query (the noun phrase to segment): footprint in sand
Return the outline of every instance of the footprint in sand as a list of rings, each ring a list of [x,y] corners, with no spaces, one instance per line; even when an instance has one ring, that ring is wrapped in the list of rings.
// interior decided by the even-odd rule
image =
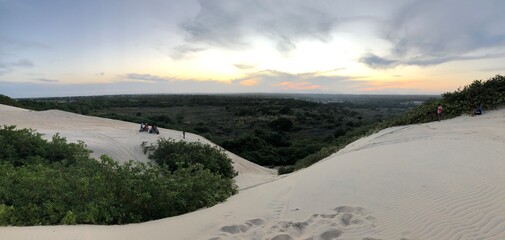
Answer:
[[[231,225],[229,226],[225,226],[221,228],[221,231],[227,233],[231,234],[235,234],[243,232],[247,232],[245,231],[249,230],[249,227],[244,225]]]
[[[210,239],[211,240],[244,239],[284,240],[300,239],[309,240],[328,240],[345,238],[346,232],[355,236],[356,233],[363,233],[367,232],[368,235],[375,229],[375,218],[370,215],[369,211],[362,207],[340,206],[334,209],[324,213],[317,213],[312,215],[305,221],[300,222],[296,221],[286,221],[284,220],[267,222],[261,218],[247,220],[242,224],[229,225],[221,227],[218,236]],[[365,235],[361,240],[379,240],[381,239],[369,236]],[[285,204],[278,202],[275,209],[283,209]],[[274,217],[281,217],[277,215]]]
[[[271,228],[274,232],[288,232],[297,234],[301,234],[304,230],[309,224],[305,222],[297,222],[285,221],[281,221],[276,225]]]
[[[258,226],[263,224],[264,222],[264,220],[260,219],[252,219],[247,221],[246,220],[246,224],[250,226]]]
[[[278,235],[272,238],[271,240],[293,240],[295,239],[290,236],[291,235],[285,234],[281,234],[279,235]]]
[[[230,225],[221,227],[221,232],[232,234],[244,233],[248,231],[251,227],[255,227],[263,224],[264,222],[264,220],[260,219],[253,219],[246,221],[245,224],[239,225]]]
[[[339,237],[343,234],[343,231],[339,230],[328,230],[330,231],[326,231],[321,234],[320,237],[321,240],[330,240],[335,239]]]

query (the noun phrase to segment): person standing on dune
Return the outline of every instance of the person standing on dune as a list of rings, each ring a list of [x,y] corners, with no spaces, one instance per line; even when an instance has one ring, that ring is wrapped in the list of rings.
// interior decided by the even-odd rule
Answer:
[[[437,109],[437,114],[438,120],[439,122],[442,118],[443,112],[443,108],[441,104],[439,102]]]

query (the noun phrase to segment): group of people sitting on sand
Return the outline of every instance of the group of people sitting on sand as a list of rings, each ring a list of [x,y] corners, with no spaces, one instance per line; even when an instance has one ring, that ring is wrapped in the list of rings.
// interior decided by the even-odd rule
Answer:
[[[150,126],[146,123],[141,123],[140,127],[139,132],[145,132],[159,134],[159,131],[157,127],[153,125],[154,126]]]
[[[478,104],[474,110],[473,115],[482,115],[484,113],[482,105],[480,104],[479,106]]]

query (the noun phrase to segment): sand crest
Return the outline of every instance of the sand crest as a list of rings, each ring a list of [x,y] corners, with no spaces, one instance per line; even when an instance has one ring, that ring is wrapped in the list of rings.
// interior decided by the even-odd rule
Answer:
[[[498,110],[476,117],[465,116],[450,120],[417,125],[389,128],[355,142],[339,152],[308,168],[276,179],[271,172],[235,156],[236,162],[235,167],[245,173],[241,180],[242,191],[222,204],[183,215],[144,223],[118,226],[64,226],[0,227],[0,239],[202,239],[265,239],[278,240],[301,239],[406,239],[505,239],[505,142],[505,110]],[[98,150],[106,152],[114,158],[142,160],[139,153],[132,151],[139,142],[156,140],[157,136],[137,133],[137,124],[83,116],[59,111],[32,112],[0,105],[0,124],[15,124],[20,127],[30,127],[47,134],[57,132],[71,140],[83,140],[92,148],[99,144]],[[180,132],[162,129],[163,136],[182,137]],[[188,140],[208,141],[196,135],[189,135]]]

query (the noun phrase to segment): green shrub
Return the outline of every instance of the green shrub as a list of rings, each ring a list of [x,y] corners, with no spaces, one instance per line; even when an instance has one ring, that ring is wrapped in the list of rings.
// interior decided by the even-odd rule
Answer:
[[[436,114],[437,105],[440,103],[444,109],[444,119],[456,117],[465,114],[471,114],[478,104],[483,106],[485,110],[496,108],[505,104],[505,77],[497,74],[496,76],[487,80],[488,81],[476,80],[471,84],[451,93],[443,93],[441,99],[432,99],[400,116],[387,121],[381,125],[380,129],[388,127],[429,122],[438,120]]]
[[[15,100],[7,96],[0,94],[0,104],[8,105],[13,106],[19,106],[18,102]]]
[[[157,146],[144,146],[145,152],[149,152],[149,158],[153,160],[161,166],[167,166],[170,171],[175,171],[181,167],[188,167],[197,164],[201,164],[204,168],[210,170],[213,174],[218,174],[226,178],[232,179],[236,174],[233,168],[231,159],[225,154],[224,150],[217,147],[213,147],[208,144],[204,144],[197,142],[176,141],[172,139],[163,139],[158,140]]]
[[[76,215],[70,209],[65,215],[62,220],[61,223],[65,225],[75,225],[77,222]]]
[[[0,163],[5,162],[9,162],[17,166],[41,162],[59,162],[74,163],[79,158],[89,156],[89,150],[85,150],[83,142],[75,143],[67,143],[65,138],[61,137],[57,134],[53,136],[51,142],[48,142],[41,138],[41,134],[29,129],[23,129],[15,130],[15,126],[5,126],[0,129],[0,146],[2,146],[2,151],[0,151]]]
[[[178,209],[184,209],[184,212],[190,212],[205,207],[212,206],[227,199],[230,196],[236,193],[236,187],[231,179],[226,178],[221,175],[213,173],[202,165],[198,163],[187,167],[180,167],[174,172],[172,181],[178,183],[174,187],[178,194],[174,204],[173,208]]]
[[[336,138],[338,138],[345,135],[346,134],[346,130],[343,128],[337,128],[334,133],[333,136]]]
[[[273,130],[280,131],[288,131],[292,129],[293,127],[293,122],[289,119],[284,117],[280,117],[272,121],[269,125]]]
[[[294,171],[295,171],[295,167],[293,166],[283,166],[278,169],[278,174],[281,175],[290,173]]]
[[[224,141],[222,144],[223,148],[235,153],[240,153],[242,158],[243,157],[257,164],[264,165],[273,165],[277,163],[281,158],[279,157],[276,149],[264,139],[253,134],[251,134],[246,136],[240,137],[236,139]]]
[[[158,165],[129,161],[122,165],[105,155],[98,161],[89,157],[89,151],[85,150],[83,144],[68,144],[64,138],[56,136],[49,142],[42,140],[40,135],[30,130],[15,130],[11,127],[5,127],[0,130],[0,149],[10,148],[9,153],[0,155],[0,225],[19,225],[88,224],[121,224],[141,222],[177,215],[222,202],[237,191],[233,179],[212,172],[199,163],[180,165],[173,171]],[[31,144],[35,150],[18,155],[17,152],[24,149],[21,143]],[[5,141],[7,135],[12,141]],[[186,148],[190,153],[192,148]]]

